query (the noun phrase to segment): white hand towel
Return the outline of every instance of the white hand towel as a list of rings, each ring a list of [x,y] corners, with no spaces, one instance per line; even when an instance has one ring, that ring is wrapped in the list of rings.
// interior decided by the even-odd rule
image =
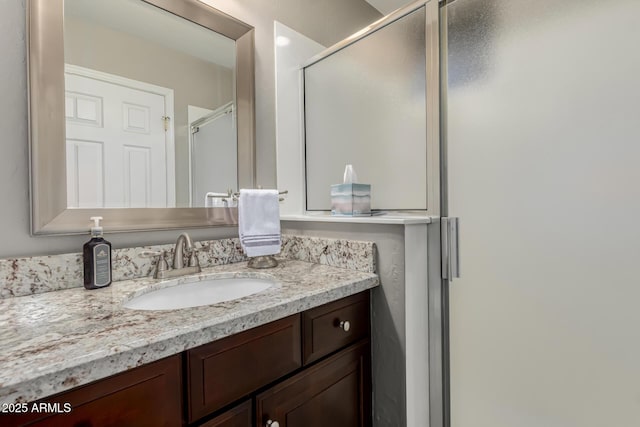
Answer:
[[[279,207],[279,196],[277,190],[253,190],[241,189],[239,198],[238,207],[239,237],[244,251],[248,257],[252,257],[279,254],[281,248],[281,241]]]

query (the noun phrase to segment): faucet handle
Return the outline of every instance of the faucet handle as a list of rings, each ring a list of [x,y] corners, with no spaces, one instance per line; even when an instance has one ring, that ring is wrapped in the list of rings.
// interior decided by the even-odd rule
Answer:
[[[161,273],[170,270],[166,258],[166,250],[154,251],[149,251],[147,250],[140,253],[140,257],[158,257],[154,274],[154,278],[158,278],[162,275]]]
[[[197,256],[197,252],[209,252],[211,248],[211,244],[209,243],[205,244],[201,243],[199,248],[195,248],[195,244],[192,248],[186,249],[187,253],[189,257],[189,267],[200,267],[199,263],[199,259]]]
[[[193,247],[195,248],[189,248],[185,250],[186,253],[189,259],[188,262],[188,266],[191,267],[200,267],[199,262],[199,260],[197,254],[198,252],[208,250],[208,246],[207,248],[197,248]]]

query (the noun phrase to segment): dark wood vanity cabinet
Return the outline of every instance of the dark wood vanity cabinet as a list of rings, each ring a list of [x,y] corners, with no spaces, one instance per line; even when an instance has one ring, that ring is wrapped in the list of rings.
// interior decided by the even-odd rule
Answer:
[[[176,355],[74,389],[45,399],[35,404],[52,404],[48,407],[43,405],[42,413],[32,412],[22,415],[4,415],[0,417],[0,425],[5,426],[70,427],[133,427],[146,426],[169,427],[181,426],[183,417],[181,380],[182,370],[181,355]],[[64,412],[65,404],[69,404],[71,409],[68,413]],[[57,410],[62,413],[50,413]],[[28,407],[32,408],[33,402]]]
[[[371,389],[369,327],[369,292],[367,291],[260,326],[184,352],[48,398],[44,402],[72,404],[70,413],[0,416],[0,426],[128,427],[154,426],[248,427],[252,426],[289,427],[368,427],[371,422]]]
[[[256,426],[272,426],[277,422],[280,427],[364,427],[370,425],[370,383],[369,342],[365,340],[315,365],[259,394],[256,398]]]
[[[369,316],[369,292],[367,291],[304,312],[188,351],[187,387],[190,422],[220,410],[227,404],[242,398],[255,399],[255,418],[249,426],[284,427],[330,426],[335,427],[365,427],[370,425],[371,379],[370,371]],[[243,413],[244,403],[206,423],[196,425],[208,426],[243,427],[247,425],[245,416],[229,417],[229,413]]]

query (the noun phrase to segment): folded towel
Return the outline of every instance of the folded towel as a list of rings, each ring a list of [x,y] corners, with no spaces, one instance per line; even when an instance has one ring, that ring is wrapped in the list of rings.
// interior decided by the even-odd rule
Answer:
[[[279,254],[281,248],[281,240],[279,206],[279,196],[277,190],[251,190],[241,189],[238,204],[238,220],[240,241],[244,251],[248,257],[252,257]]]

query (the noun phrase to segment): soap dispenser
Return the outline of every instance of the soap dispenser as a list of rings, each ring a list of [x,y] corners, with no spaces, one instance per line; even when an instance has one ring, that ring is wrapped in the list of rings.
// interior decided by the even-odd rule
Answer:
[[[89,218],[94,221],[94,225],[91,229],[91,238],[83,247],[84,281],[84,287],[87,289],[95,289],[105,287],[111,284],[112,280],[111,243],[107,241],[103,238],[103,229],[100,225],[100,221],[104,218],[98,216]]]

